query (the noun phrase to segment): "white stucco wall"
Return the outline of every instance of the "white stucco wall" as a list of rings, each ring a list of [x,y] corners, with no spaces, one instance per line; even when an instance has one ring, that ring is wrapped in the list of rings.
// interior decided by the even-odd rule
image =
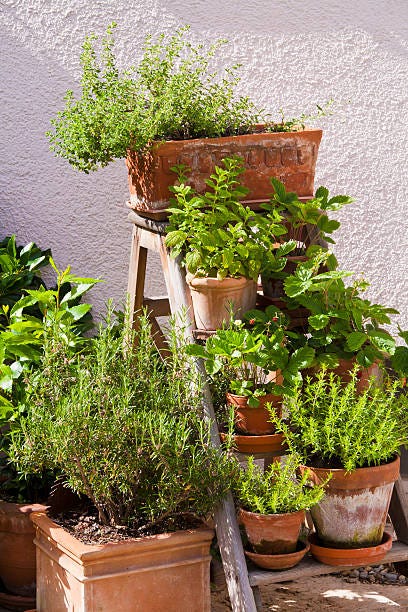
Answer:
[[[126,288],[130,233],[123,204],[127,196],[126,173],[123,160],[87,177],[50,153],[45,135],[50,119],[61,107],[64,90],[74,87],[79,74],[79,52],[84,36],[91,31],[102,34],[110,21],[117,20],[117,49],[122,64],[137,62],[144,34],[167,31],[188,22],[197,38],[227,37],[232,42],[223,51],[225,62],[242,62],[242,90],[271,112],[283,106],[291,117],[333,97],[338,103],[337,114],[323,122],[324,133],[316,174],[316,184],[324,184],[333,191],[353,195],[357,202],[340,214],[343,225],[337,236],[336,252],[343,267],[364,272],[371,282],[370,297],[401,310],[400,323],[408,327],[408,287],[407,144],[408,118],[408,3],[404,0],[281,0],[274,2],[270,0],[187,0],[2,0],[0,10],[1,103],[0,108],[0,237],[16,232],[19,242],[34,240],[43,248],[50,246],[60,267],[70,263],[76,273],[104,278],[106,282],[94,290],[93,301],[100,312],[108,296],[121,300]],[[163,289],[156,262],[151,263],[148,279],[149,290],[159,294]]]

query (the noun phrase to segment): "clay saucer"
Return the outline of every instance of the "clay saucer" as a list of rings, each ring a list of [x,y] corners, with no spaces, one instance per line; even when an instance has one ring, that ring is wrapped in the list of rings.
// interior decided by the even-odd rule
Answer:
[[[299,541],[297,545],[297,549],[294,553],[278,554],[260,554],[245,550],[245,555],[258,566],[264,569],[273,570],[283,570],[292,568],[299,563],[310,549],[310,543]]]
[[[354,566],[358,567],[366,565],[377,564],[383,559],[392,546],[392,537],[389,533],[384,532],[383,540],[380,545],[375,546],[349,549],[342,549],[322,546],[315,532],[309,535],[309,540],[311,552],[315,559],[322,563],[333,566]]]
[[[269,453],[277,455],[281,455],[284,454],[286,448],[284,442],[284,435],[280,433],[278,434],[254,435],[234,434],[233,436],[234,446],[238,452],[248,454],[262,454]],[[220,432],[221,440],[224,442],[226,438],[226,434],[224,432]]]

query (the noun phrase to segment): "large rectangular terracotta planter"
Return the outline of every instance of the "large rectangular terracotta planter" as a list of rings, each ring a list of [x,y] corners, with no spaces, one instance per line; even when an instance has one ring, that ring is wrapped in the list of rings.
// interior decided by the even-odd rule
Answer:
[[[33,513],[31,517],[36,530],[35,544],[37,551],[37,612],[112,612],[116,610],[127,612],[210,612],[209,546],[214,532],[206,528],[164,534],[120,542],[97,545],[84,544],[72,536],[43,513]]]
[[[288,190],[296,192],[300,196],[312,196],[314,189],[315,166],[322,133],[321,129],[307,129],[296,132],[269,133],[263,132],[246,135],[176,141],[167,141],[154,144],[150,152],[142,155],[130,150],[126,160],[129,176],[129,185],[132,207],[143,213],[166,211],[170,194],[168,188],[176,181],[176,175],[170,168],[180,163],[190,167],[189,184],[199,193],[204,193],[208,188],[205,181],[213,171],[215,165],[220,163],[222,158],[233,155],[243,157],[246,168],[242,178],[242,184],[250,190],[244,201],[255,208],[257,204],[268,200],[273,190],[270,181],[270,177],[276,177],[283,182]]]

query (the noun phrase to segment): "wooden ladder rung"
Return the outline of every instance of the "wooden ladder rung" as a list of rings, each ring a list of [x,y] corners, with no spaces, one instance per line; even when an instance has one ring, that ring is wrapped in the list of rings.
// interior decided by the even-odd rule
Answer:
[[[297,580],[306,577],[310,577],[320,575],[340,572],[349,568],[352,566],[332,566],[320,563],[316,561],[311,557],[307,557],[298,565],[292,569],[280,571],[270,571],[258,569],[248,569],[250,586],[262,586],[275,583]],[[408,556],[408,545],[395,541],[391,549],[380,563],[384,564],[391,563],[407,560]]]

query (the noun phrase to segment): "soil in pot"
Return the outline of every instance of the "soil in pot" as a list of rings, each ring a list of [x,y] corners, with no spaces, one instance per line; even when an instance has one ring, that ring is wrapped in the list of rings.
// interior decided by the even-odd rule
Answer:
[[[245,555],[256,565],[261,568],[269,570],[282,570],[289,569],[297,565],[304,557],[310,549],[310,544],[307,542],[298,541],[296,551],[292,553],[280,554],[269,554],[267,555],[255,553],[251,551],[245,550]]]
[[[281,514],[272,514],[266,515],[250,512],[240,508],[238,512],[238,521],[244,527],[245,533],[254,552],[264,555],[286,554],[295,552],[299,538],[301,527],[305,519],[305,510],[301,511]]]
[[[282,397],[270,394],[256,398],[260,401],[257,407],[250,407],[248,404],[248,398],[246,397],[235,395],[231,393],[227,393],[227,403],[234,407],[234,416],[236,432],[249,435],[260,435],[271,434],[275,432],[275,427],[270,421],[270,414],[265,404],[271,404],[280,418],[282,407]]]
[[[347,549],[375,546],[379,545],[382,540],[394,483],[399,477],[399,456],[392,461],[383,465],[365,468],[358,468],[352,472],[348,473],[343,469],[336,469],[308,467],[312,481],[318,484],[325,481],[330,471],[332,476],[327,485],[324,498],[310,510],[318,537],[324,546]]]
[[[320,562],[328,565],[337,566],[353,566],[358,567],[366,565],[378,564],[385,556],[392,546],[392,536],[385,531],[381,541],[377,546],[355,548],[351,549],[342,549],[331,547],[323,546],[315,533],[309,535],[310,550],[314,558]]]
[[[204,278],[196,277],[188,273],[186,277],[186,280],[190,288],[195,321],[197,329],[210,330],[216,330],[221,328],[224,323],[228,323],[232,314],[232,318],[241,318],[244,313],[255,307],[257,292],[257,285],[255,281],[243,277],[237,278],[227,278],[220,280],[213,278]]]

